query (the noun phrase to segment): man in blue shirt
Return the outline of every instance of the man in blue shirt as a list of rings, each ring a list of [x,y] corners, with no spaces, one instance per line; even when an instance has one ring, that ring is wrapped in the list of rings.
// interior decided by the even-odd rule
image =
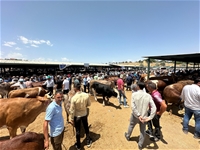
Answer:
[[[61,103],[63,99],[63,95],[62,91],[57,91],[55,94],[55,100],[50,104],[49,105],[46,110],[45,120],[43,126],[43,131],[45,139],[44,147],[45,149],[49,149],[49,136],[50,134],[51,143],[53,147],[54,150],[62,150],[61,144],[62,144],[64,132],[64,120],[62,114],[62,107]],[[49,134],[48,128],[48,124],[50,127],[50,132]]]

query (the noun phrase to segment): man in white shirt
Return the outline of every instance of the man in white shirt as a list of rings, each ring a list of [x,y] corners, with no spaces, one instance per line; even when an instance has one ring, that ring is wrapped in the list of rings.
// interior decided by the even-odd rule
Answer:
[[[43,85],[46,85],[48,91],[48,93],[49,91],[51,96],[53,94],[54,80],[50,77],[52,76],[47,76],[47,79]]]
[[[18,82],[10,86],[13,87],[17,87],[17,89],[22,89],[26,88],[26,85],[24,83],[24,79],[20,78]]]
[[[87,83],[88,91],[89,93],[90,90],[90,84],[91,78],[89,74],[88,73],[87,81],[88,85]]]
[[[186,135],[188,132],[188,127],[189,121],[194,113],[195,123],[195,127],[194,138],[199,139],[200,139],[200,77],[199,77],[195,79],[194,84],[190,85],[185,85],[183,89],[181,95],[182,100],[184,100],[185,112],[185,114],[183,120],[183,131]]]
[[[69,78],[68,80],[67,76],[63,82],[63,94],[68,94],[69,90]]]

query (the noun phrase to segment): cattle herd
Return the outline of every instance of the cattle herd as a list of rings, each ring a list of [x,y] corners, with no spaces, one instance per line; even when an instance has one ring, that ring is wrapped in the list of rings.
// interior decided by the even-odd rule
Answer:
[[[27,126],[33,122],[40,113],[45,111],[48,105],[52,99],[52,95],[50,96],[47,91],[43,86],[44,80],[38,80],[34,77],[36,80],[32,80],[32,87],[23,89],[16,89],[12,88],[13,82],[0,82],[0,97],[1,95],[0,104],[0,128],[5,126],[8,130],[10,136],[10,140],[0,141],[0,147],[6,150],[14,149],[17,150],[25,150],[29,149],[36,150],[42,150],[44,144],[42,139],[44,139],[43,135],[41,134],[30,132],[25,132]],[[121,74],[125,84],[125,86],[128,86],[127,79],[129,75],[132,79],[131,84],[136,84],[137,81],[148,82],[152,82],[156,83],[158,91],[162,94],[163,98],[167,104],[171,104],[182,105],[183,101],[180,97],[181,92],[184,86],[193,83],[193,79],[199,76],[199,70],[194,70],[186,73],[184,75],[179,72],[179,74],[172,74],[169,76],[155,76],[149,79],[150,80],[145,79],[146,74],[139,72],[120,72],[117,74]],[[103,97],[103,106],[105,106],[107,101],[108,104],[111,96],[119,98],[119,93],[116,86],[116,82],[119,76],[115,75],[110,75],[105,73],[101,73],[96,79],[93,75],[87,75],[91,78],[88,89],[88,94],[93,94],[96,101],[97,99],[97,94],[102,95]],[[82,84],[82,75],[60,75],[55,77],[55,84],[59,77],[61,79],[69,78],[72,81],[70,86],[70,90],[68,94],[64,94],[64,106],[67,116],[67,121],[69,121],[68,116],[69,118],[70,99],[74,96],[73,83],[74,79],[78,77],[79,80]],[[21,128],[22,134],[17,136],[16,133],[18,128]],[[54,86],[55,91],[57,86]]]

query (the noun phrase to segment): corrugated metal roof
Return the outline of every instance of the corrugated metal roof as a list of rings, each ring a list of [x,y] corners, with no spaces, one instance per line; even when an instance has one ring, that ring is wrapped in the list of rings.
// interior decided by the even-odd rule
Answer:
[[[189,62],[200,63],[200,53],[191,53],[189,54],[183,54],[169,55],[153,56],[144,56],[143,58],[157,59],[162,60],[170,60],[174,61]]]

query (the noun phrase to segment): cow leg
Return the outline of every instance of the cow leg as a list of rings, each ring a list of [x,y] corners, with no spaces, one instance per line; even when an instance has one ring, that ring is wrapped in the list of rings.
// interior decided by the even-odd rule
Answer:
[[[105,96],[103,94],[103,106],[105,106]]]
[[[10,135],[10,139],[11,139],[16,136],[17,128],[15,128],[7,127],[8,130]]]
[[[109,105],[109,97],[107,97],[107,102]]]
[[[93,87],[92,90],[95,100],[97,101],[96,92]]]

